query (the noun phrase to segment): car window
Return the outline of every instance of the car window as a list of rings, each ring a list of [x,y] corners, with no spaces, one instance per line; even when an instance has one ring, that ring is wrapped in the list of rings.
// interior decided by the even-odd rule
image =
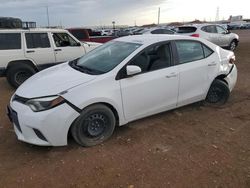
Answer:
[[[164,29],[163,32],[163,34],[174,34],[174,32],[170,30],[166,29]]]
[[[152,71],[165,68],[171,66],[171,53],[170,44],[160,44],[162,45],[158,45],[148,48],[150,49],[144,50],[144,51],[140,53],[140,55],[133,59],[129,64],[130,65],[135,65],[140,67],[143,73],[144,72]]]
[[[204,55],[202,45],[200,42],[192,41],[176,41],[177,53],[178,51],[179,59],[179,64],[182,64],[194,61],[199,60],[204,58]]]
[[[175,31],[178,33],[191,33],[196,32],[197,28],[192,26],[181,26],[183,27],[179,27],[175,28]]]
[[[163,30],[161,29],[157,29],[150,32],[153,34],[163,34]]]
[[[223,28],[219,26],[216,26],[217,30],[217,33],[221,34],[225,34],[226,32],[227,31]]]
[[[53,38],[55,42],[56,47],[71,47],[78,46],[78,43],[70,36],[66,33],[53,33]]]
[[[204,45],[202,45],[203,47],[204,54],[205,58],[211,55],[213,52],[211,49]]]
[[[49,40],[48,35],[47,33],[25,33],[26,43],[28,49],[37,48],[50,48],[50,44]]]
[[[217,33],[217,31],[216,26],[212,25],[208,25],[210,26],[205,26],[200,29],[202,30],[209,33]]]
[[[21,34],[19,33],[0,33],[0,50],[10,50],[21,49]]]

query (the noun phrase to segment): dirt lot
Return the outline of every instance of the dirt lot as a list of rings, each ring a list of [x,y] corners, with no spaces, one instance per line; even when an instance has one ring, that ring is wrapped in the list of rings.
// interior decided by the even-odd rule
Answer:
[[[234,188],[245,187],[250,187],[250,31],[239,31],[241,41],[236,53],[239,76],[237,85],[226,105],[220,108],[201,106],[197,104],[191,105],[175,110],[137,121],[121,128],[117,128],[113,137],[102,145],[90,148],[81,148],[70,139],[69,146],[56,148],[50,147],[39,147],[30,145],[17,141],[12,127],[5,114],[5,107],[14,91],[7,83],[5,79],[0,79],[0,187],[101,187],[114,188],[118,187],[141,188],[182,187],[195,187],[199,188],[212,187],[230,187]]]

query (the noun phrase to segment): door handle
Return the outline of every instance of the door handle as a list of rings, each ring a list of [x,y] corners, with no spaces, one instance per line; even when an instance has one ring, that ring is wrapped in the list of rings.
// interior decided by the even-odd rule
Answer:
[[[28,50],[30,51],[26,51],[26,53],[34,53],[36,51],[32,50]]]
[[[62,51],[62,49],[55,49],[54,51],[58,52],[56,51]]]
[[[218,65],[214,62],[212,62],[207,65],[209,66],[214,66]]]
[[[177,77],[177,74],[175,73],[171,73],[171,74],[166,76],[166,78],[170,78]]]

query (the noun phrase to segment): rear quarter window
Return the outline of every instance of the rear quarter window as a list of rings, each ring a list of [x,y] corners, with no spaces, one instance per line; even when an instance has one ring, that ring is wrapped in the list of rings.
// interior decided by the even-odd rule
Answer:
[[[197,28],[196,27],[192,27],[188,26],[190,27],[179,27],[175,29],[177,33],[191,33],[196,32]]]
[[[206,46],[204,45],[203,44],[203,49],[205,58],[209,57],[213,52],[213,50],[212,50]]]
[[[21,33],[0,33],[0,50],[12,50],[21,49]]]

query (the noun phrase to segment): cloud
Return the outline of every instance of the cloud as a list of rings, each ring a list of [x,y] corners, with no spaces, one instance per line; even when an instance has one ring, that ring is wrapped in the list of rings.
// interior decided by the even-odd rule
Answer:
[[[161,4],[166,2],[166,0],[136,0],[138,1],[130,0],[63,0],[0,0],[1,6],[0,8],[1,16],[6,16],[19,17],[24,20],[32,21],[36,21],[40,25],[47,25],[46,6],[49,6],[49,12],[51,23],[54,25],[59,25],[60,22],[67,26],[75,26],[107,24],[111,24],[112,21],[116,21],[118,25],[119,24],[133,24],[136,19],[139,23],[145,21],[145,15],[149,15],[152,14],[152,10],[157,11],[157,7]]]

